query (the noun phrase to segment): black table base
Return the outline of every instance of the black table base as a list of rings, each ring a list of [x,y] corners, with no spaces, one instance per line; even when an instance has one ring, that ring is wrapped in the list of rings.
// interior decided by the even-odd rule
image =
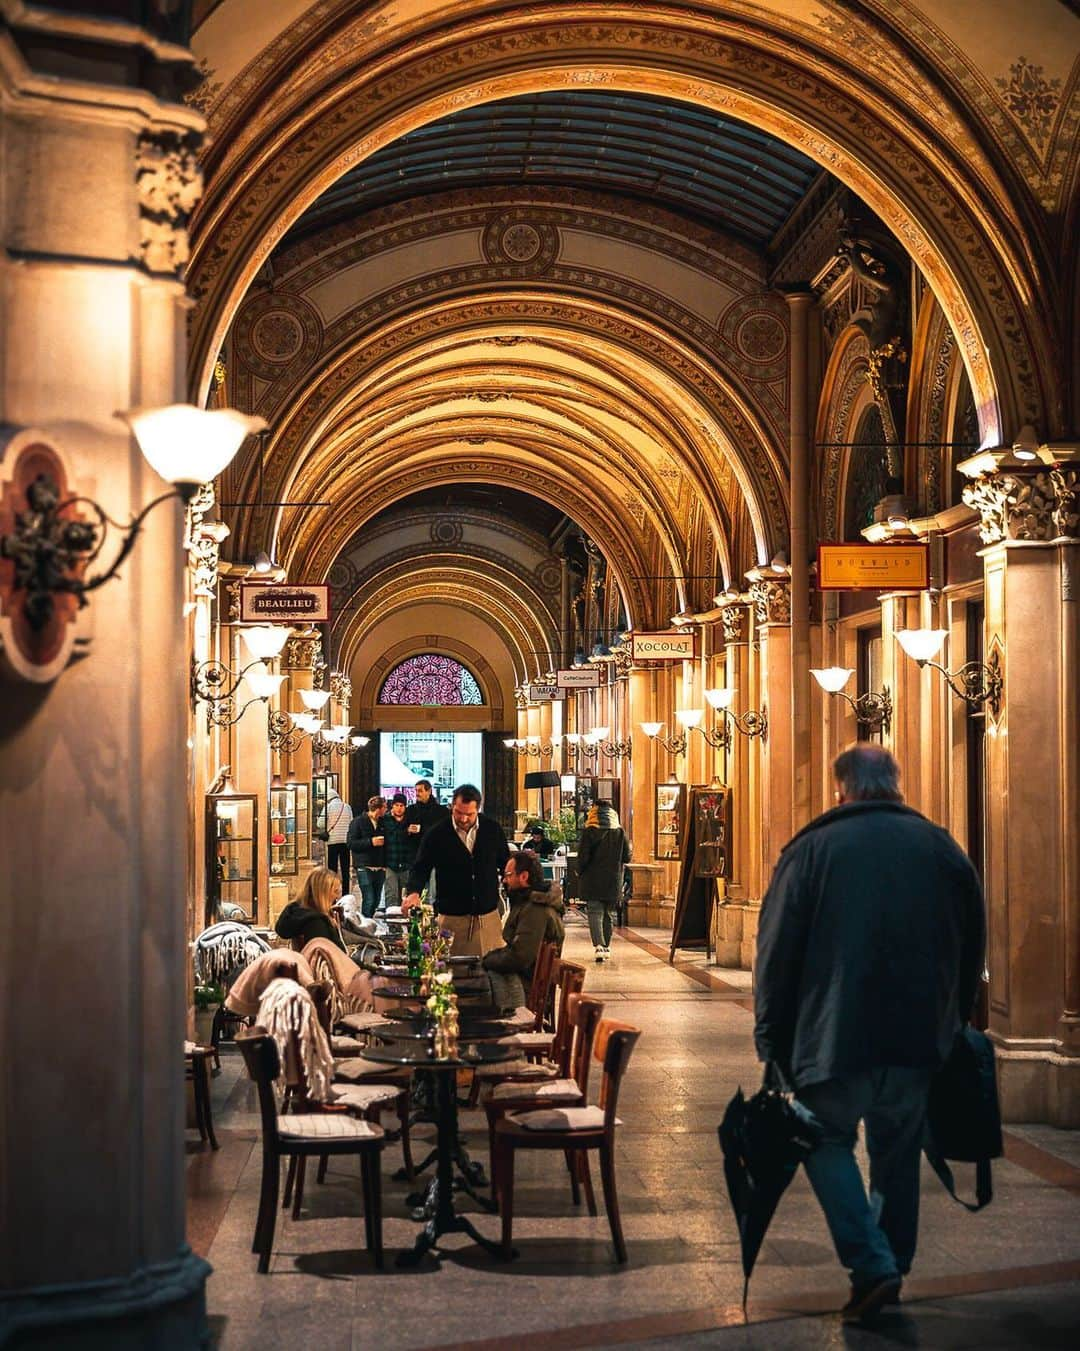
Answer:
[[[436,1174],[426,1191],[408,1199],[418,1201],[418,1212],[414,1218],[427,1220],[412,1249],[402,1252],[397,1259],[398,1267],[416,1266],[429,1251],[438,1247],[439,1240],[448,1233],[464,1233],[494,1256],[501,1256],[500,1245],[480,1234],[468,1218],[457,1213],[454,1206],[454,1196],[459,1187],[478,1200],[466,1170],[478,1167],[466,1155],[459,1141],[455,1074],[444,1071],[433,1075],[438,1129],[436,1148],[421,1167],[436,1161]],[[462,1177],[455,1179],[455,1167],[462,1169]]]

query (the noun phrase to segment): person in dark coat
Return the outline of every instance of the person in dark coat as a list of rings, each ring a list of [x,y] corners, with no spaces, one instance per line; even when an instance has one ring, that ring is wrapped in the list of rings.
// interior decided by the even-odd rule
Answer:
[[[822,1143],[806,1160],[806,1170],[826,1217],[839,1258],[850,1272],[852,1291],[844,1320],[869,1322],[886,1303],[895,1302],[916,1250],[920,1154],[929,1082],[973,1008],[983,964],[985,921],[981,886],[971,862],[946,832],[901,802],[898,764],[886,749],[864,743],[841,754],[834,764],[838,805],[797,833],[781,854],[760,913],[755,972],[755,1041],[760,1060],[773,1063],[795,1091],[800,1110],[823,1129]],[[865,1120],[871,1179],[869,1200],[853,1154],[859,1120]]]
[[[504,1005],[513,1008],[524,1003],[539,949],[543,942],[555,942],[561,950],[566,933],[562,919],[565,909],[559,883],[545,881],[539,858],[529,850],[522,850],[510,855],[504,867],[503,880],[511,907],[502,929],[503,945],[487,952],[483,958],[484,969],[505,976],[518,976],[521,982],[520,997]]]
[[[546,836],[542,825],[536,824],[531,827],[527,838],[522,845],[522,849],[530,851],[542,860],[549,858],[554,852],[556,845]]]
[[[425,779],[419,779],[415,785],[415,801],[408,806],[405,818],[407,832],[415,838],[418,846],[430,829],[440,821],[448,819],[450,815],[449,809],[441,803],[434,794],[431,782]],[[428,899],[434,905],[436,894],[434,878],[430,877],[421,885],[428,888]]]
[[[595,959],[599,964],[609,958],[614,914],[622,898],[624,865],[631,859],[631,849],[617,815],[609,802],[599,801],[590,808],[577,849],[578,897],[586,903],[591,938],[594,944]]]
[[[387,810],[386,798],[376,795],[368,799],[366,812],[353,818],[348,830],[347,840],[352,859],[353,867],[362,894],[362,914],[366,919],[376,915],[382,895],[385,877],[384,831],[383,820]]]
[[[437,912],[442,926],[454,934],[453,953],[482,956],[490,949],[503,945],[499,910],[499,882],[510,851],[502,828],[492,819],[480,814],[481,794],[473,784],[459,785],[453,794],[450,817],[433,825],[423,838],[409,880],[409,892],[404,901],[406,911],[419,902],[419,893],[434,869],[437,888]]]
[[[309,874],[297,899],[284,908],[276,921],[275,930],[280,937],[291,941],[294,949],[299,952],[314,938],[326,938],[345,951],[346,947],[333,909],[341,894],[341,879],[336,872],[323,867],[316,867]]]

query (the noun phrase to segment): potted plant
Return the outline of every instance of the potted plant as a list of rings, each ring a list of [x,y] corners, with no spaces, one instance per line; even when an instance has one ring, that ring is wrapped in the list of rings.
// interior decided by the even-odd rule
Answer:
[[[196,984],[194,988],[195,1030],[195,1039],[199,1044],[208,1045],[211,1039],[214,1016],[225,997],[225,992],[221,986],[216,984]]]

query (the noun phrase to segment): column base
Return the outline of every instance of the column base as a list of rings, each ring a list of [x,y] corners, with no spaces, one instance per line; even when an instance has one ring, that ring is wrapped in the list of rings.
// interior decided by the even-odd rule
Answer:
[[[994,1037],[999,1094],[1003,1121],[1019,1123],[1041,1123],[1063,1128],[1080,1127],[1080,1058],[1064,1056],[1048,1049],[1011,1048],[1008,1041]]]
[[[712,920],[714,957],[713,964],[730,969],[751,970],[755,952],[760,903],[754,901],[738,902],[727,901],[714,907]]]
[[[34,1287],[0,1297],[0,1343],[14,1351],[98,1351],[143,1351],[151,1345],[157,1351],[189,1351],[211,1345],[206,1313],[205,1282],[212,1268],[185,1245],[174,1260],[138,1269],[127,1276],[77,1284]]]

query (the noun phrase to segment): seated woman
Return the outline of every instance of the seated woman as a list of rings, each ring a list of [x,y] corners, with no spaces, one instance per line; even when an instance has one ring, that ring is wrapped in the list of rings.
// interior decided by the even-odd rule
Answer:
[[[565,934],[562,918],[565,909],[560,884],[545,881],[538,856],[527,850],[521,850],[510,857],[504,867],[503,879],[510,903],[510,911],[503,927],[504,947],[490,950],[483,958],[483,965],[491,979],[494,1003],[501,1009],[523,1006],[541,942],[554,940],[561,949]]]
[[[345,946],[333,907],[341,894],[341,876],[324,867],[315,867],[308,876],[299,897],[284,908],[277,920],[275,930],[280,937],[291,940],[294,949],[300,951],[314,938],[325,938],[344,951]]]

